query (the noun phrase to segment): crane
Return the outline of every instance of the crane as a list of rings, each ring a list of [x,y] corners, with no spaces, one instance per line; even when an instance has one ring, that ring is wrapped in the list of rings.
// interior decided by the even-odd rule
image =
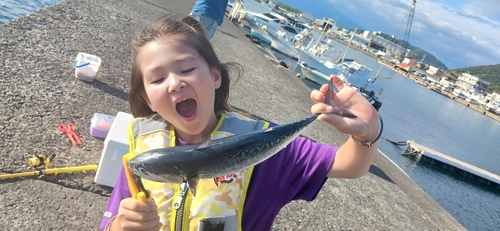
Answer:
[[[404,37],[405,45],[404,43],[404,48],[403,52],[404,54],[403,58],[407,56],[406,52],[409,44],[409,38],[413,21],[415,10],[416,2],[418,1],[414,0],[413,1],[408,18],[407,24]]]

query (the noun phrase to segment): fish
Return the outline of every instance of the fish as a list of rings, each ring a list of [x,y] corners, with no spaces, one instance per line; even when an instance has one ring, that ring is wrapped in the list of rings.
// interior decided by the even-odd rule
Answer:
[[[329,87],[329,88],[326,93],[324,103],[329,105],[332,107],[332,111],[330,113],[338,115],[343,117],[350,118],[356,118],[358,117],[347,110],[342,108],[341,108],[333,103],[334,93],[334,89],[333,78],[331,78],[328,83]]]
[[[215,178],[240,171],[256,165],[271,157],[284,148],[300,135],[304,128],[314,121],[321,114],[316,114],[301,120],[261,130],[243,133],[214,140],[207,138],[203,141],[192,145],[155,149],[138,154],[128,162],[128,168],[138,177],[157,182],[179,184],[186,181],[193,195],[196,196],[196,189],[199,179],[208,179]],[[336,109],[332,112],[351,119],[357,117],[346,110],[333,105],[333,87],[330,83],[330,92],[325,99],[325,103],[332,105]]]

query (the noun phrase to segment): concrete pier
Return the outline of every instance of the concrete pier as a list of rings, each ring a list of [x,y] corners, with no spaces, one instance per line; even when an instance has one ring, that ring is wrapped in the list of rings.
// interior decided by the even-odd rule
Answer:
[[[130,47],[132,36],[143,24],[164,14],[173,12],[188,14],[195,1],[156,0],[128,1],[120,0],[67,0],[0,26],[0,148],[1,152],[0,174],[30,171],[27,158],[40,154],[56,154],[51,167],[66,167],[93,164],[98,164],[104,140],[90,136],[89,131],[90,120],[95,112],[114,115],[120,111],[129,112],[127,101],[130,71]],[[308,203],[301,201],[293,202],[283,208],[273,226],[274,230],[466,230],[459,223],[386,157],[380,153],[366,175],[358,179],[329,179],[314,202]],[[112,188],[93,183],[95,171],[88,171],[37,177],[14,178],[0,181],[0,230],[97,230]],[[240,27],[226,20],[212,39],[216,50],[223,61],[233,61],[241,63],[245,69],[245,75],[231,87],[230,104],[261,117],[277,123],[286,123],[310,116],[310,90],[289,71],[277,67],[266,59],[263,52],[250,42]],[[103,60],[96,81],[89,83],[76,79],[72,61],[80,51],[99,56]],[[335,145],[341,144],[349,137],[320,122],[314,122],[302,134],[319,141]],[[84,146],[72,146],[67,137],[56,128],[61,123],[73,123],[77,128],[77,132]]]
[[[404,155],[408,155],[415,156],[417,160],[422,161],[429,163],[458,174],[462,176],[492,187],[500,190],[500,176],[459,160],[447,155],[437,151],[424,146],[413,141],[408,141],[408,147]]]

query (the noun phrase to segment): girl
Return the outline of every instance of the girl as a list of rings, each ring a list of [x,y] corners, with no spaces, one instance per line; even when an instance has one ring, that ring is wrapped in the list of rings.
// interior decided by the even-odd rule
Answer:
[[[300,199],[310,201],[314,199],[328,177],[351,178],[361,177],[367,172],[377,153],[377,140],[382,130],[377,112],[359,93],[347,86],[336,76],[332,76],[334,83],[339,90],[335,95],[334,103],[354,113],[358,118],[345,118],[331,113],[332,107],[323,103],[328,85],[322,86],[320,90],[312,91],[310,97],[315,104],[310,108],[313,114],[320,113],[318,120],[325,121],[340,131],[352,135],[342,146],[336,147],[315,142],[303,137],[298,137],[288,146],[264,162],[242,171],[213,179],[202,179],[198,184],[196,197],[192,196],[185,184],[168,184],[142,180],[142,184],[153,193],[151,202],[142,202],[131,197],[135,182],[127,178],[126,170],[122,168],[104,215],[100,229],[113,230],[201,230],[209,226],[213,230],[270,230],[274,220],[282,207],[291,201]],[[131,83],[129,102],[132,114],[136,117],[129,125],[130,156],[152,149],[192,144],[210,135],[214,139],[268,127],[269,123],[252,119],[231,111],[227,102],[229,94],[229,67],[241,67],[235,64],[221,64],[206,36],[202,25],[192,17],[172,16],[162,17],[143,30],[133,41]]]

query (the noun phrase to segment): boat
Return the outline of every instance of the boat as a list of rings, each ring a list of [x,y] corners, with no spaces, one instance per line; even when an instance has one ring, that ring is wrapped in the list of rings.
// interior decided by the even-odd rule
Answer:
[[[376,76],[371,82],[369,78],[363,81],[354,77],[350,78],[343,74],[346,72],[341,71],[336,74],[344,83],[352,87],[356,90],[367,99],[374,108],[378,111],[382,105],[382,103],[379,98],[383,91],[382,87],[374,84],[377,78]],[[328,83],[330,80],[330,76],[323,73],[317,69],[313,67],[308,66],[306,62],[300,62],[299,65],[301,69],[303,76],[307,79],[321,85]]]
[[[268,45],[275,50],[297,60],[299,52],[295,49],[295,45],[300,44],[301,39],[304,38],[303,33],[301,33],[302,29],[292,24],[284,17],[276,13],[264,13],[246,12],[245,20],[250,28],[250,35],[252,39],[261,40],[257,42],[263,43]]]
[[[248,11],[245,11],[245,20],[248,24],[252,32],[258,33],[262,33],[263,27],[268,29],[272,29],[274,30],[280,26],[281,25],[287,25],[287,19],[284,17],[274,12],[260,13]]]
[[[369,76],[372,71],[371,69],[361,64],[359,60],[349,59],[345,59],[339,63],[335,63],[329,60],[319,60],[310,58],[306,60],[302,59],[302,56],[299,56],[298,61],[298,66],[306,66],[318,72],[328,74],[333,74],[339,76],[345,76],[346,80],[362,82],[367,80],[368,82]],[[309,75],[305,75],[305,77],[319,84],[323,84],[328,82],[329,78],[326,80],[319,78],[319,79],[314,76]]]
[[[301,44],[296,46],[296,49],[300,52],[301,56],[306,57],[309,59],[313,59],[325,65],[333,64],[334,60],[338,60],[341,50],[337,51],[334,48],[331,44],[332,40],[327,38],[323,36],[323,31],[321,34],[314,30],[308,31],[306,29],[308,39]]]
[[[299,55],[299,51],[294,47],[297,45],[302,44],[305,39],[304,34],[299,32],[298,33],[299,29],[289,25],[284,25],[274,31],[266,29],[267,34],[271,41],[271,47],[281,53],[284,54],[293,59],[298,60]]]

